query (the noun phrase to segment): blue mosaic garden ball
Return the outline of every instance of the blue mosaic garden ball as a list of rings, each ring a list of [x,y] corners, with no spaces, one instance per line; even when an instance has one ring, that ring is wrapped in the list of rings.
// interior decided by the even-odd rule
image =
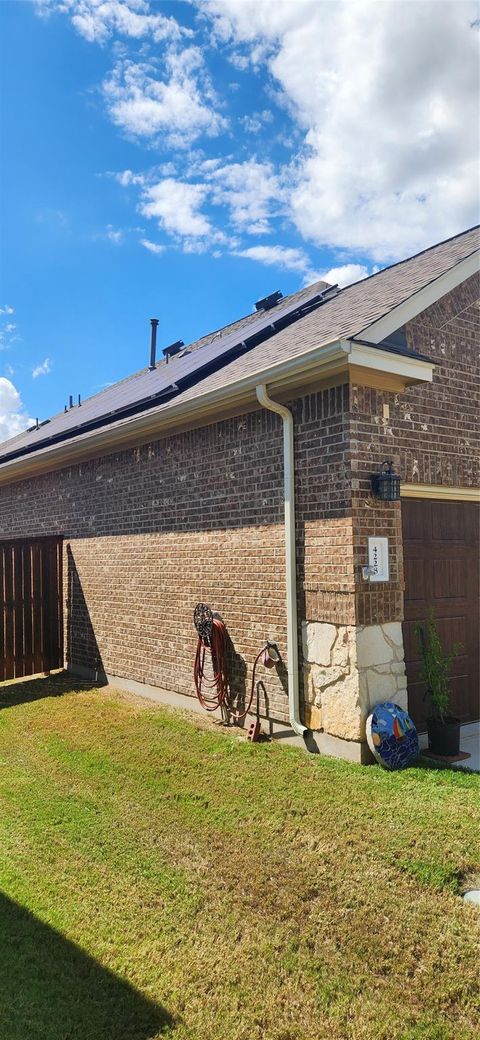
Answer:
[[[367,718],[366,729],[367,742],[374,756],[381,765],[390,770],[402,769],[412,764],[419,757],[420,750],[417,731],[411,718],[407,712],[398,705],[392,702],[384,702],[376,705],[372,712]]]

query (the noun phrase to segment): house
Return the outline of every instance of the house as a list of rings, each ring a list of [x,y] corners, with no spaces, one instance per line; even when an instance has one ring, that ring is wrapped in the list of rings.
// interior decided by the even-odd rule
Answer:
[[[319,282],[284,299],[278,292],[258,303],[255,312],[185,348],[180,340],[144,370],[0,445],[0,547],[9,576],[2,588],[14,607],[3,633],[3,676],[62,663],[62,620],[67,666],[75,673],[155,687],[172,700],[193,695],[194,607],[201,600],[223,617],[231,642],[231,679],[238,693],[249,681],[253,660],[267,638],[278,644],[282,667],[262,671],[260,710],[276,732],[294,730],[326,752],[366,761],[365,720],[372,705],[387,698],[409,707],[420,728],[426,721],[413,628],[434,607],[445,644],[459,640],[463,649],[454,666],[453,707],[464,722],[478,719],[478,429],[479,229],[471,229],[344,289]],[[386,460],[401,478],[401,500],[382,500],[372,492],[372,478]],[[31,611],[34,568],[38,612]]]

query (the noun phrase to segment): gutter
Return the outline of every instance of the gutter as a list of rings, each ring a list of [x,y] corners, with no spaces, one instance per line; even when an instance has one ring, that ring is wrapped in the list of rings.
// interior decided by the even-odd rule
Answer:
[[[278,391],[298,385],[310,376],[318,378],[341,372],[347,376],[351,364],[386,371],[393,371],[409,383],[432,381],[434,364],[411,357],[397,355],[379,348],[355,345],[352,341],[341,339],[319,345],[292,358],[278,360],[262,371],[246,375],[232,382],[202,393],[186,391],[181,399],[127,418],[120,419],[105,428],[75,436],[59,443],[49,443],[4,462],[0,459],[0,485],[23,479],[24,474],[28,475],[60,468],[99,454],[112,452],[124,445],[151,436],[160,436],[164,430],[172,428],[180,422],[196,420],[198,424],[217,413],[219,405],[226,404],[230,407],[242,406],[250,401],[260,380],[265,384],[273,384]]]
[[[301,722],[299,712],[299,672],[298,647],[297,602],[296,563],[294,463],[294,426],[292,413],[289,409],[270,398],[265,384],[258,384],[256,388],[256,395],[259,402],[263,407],[281,416],[283,423],[284,485],[285,531],[285,554],[287,621],[288,691],[289,715],[291,727],[298,736],[305,737],[308,730]]]
[[[320,373],[338,370],[338,366],[346,362],[345,348],[337,340],[314,348],[302,355],[273,363],[268,369],[244,376],[232,382],[201,393],[187,390],[178,401],[174,398],[168,405],[157,405],[142,413],[123,418],[89,433],[80,434],[59,443],[49,443],[4,462],[0,459],[0,484],[9,481],[22,479],[22,471],[33,469],[36,460],[46,460],[45,469],[56,467],[56,459],[64,466],[79,459],[85,459],[107,447],[113,452],[122,439],[122,434],[130,434],[132,439],[161,433],[179,421],[199,420],[216,413],[218,406],[225,403],[234,406],[250,402],[259,381],[289,384],[292,375],[298,373],[303,375],[314,369]],[[49,468],[48,460],[52,460]]]

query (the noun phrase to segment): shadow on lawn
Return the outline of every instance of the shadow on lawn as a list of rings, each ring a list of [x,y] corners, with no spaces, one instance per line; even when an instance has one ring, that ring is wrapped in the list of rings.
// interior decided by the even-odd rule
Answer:
[[[61,672],[53,675],[30,678],[21,682],[17,681],[0,685],[0,710],[49,697],[60,697],[66,693],[92,690],[103,684],[74,678],[66,672]]]
[[[3,1040],[116,1040],[147,1040],[169,1032],[174,1020],[162,1007],[145,997],[129,984],[103,967],[78,947],[15,902],[0,893],[0,1034]]]

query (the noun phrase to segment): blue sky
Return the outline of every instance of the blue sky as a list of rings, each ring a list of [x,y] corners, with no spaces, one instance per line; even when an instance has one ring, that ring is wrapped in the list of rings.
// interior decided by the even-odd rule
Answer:
[[[0,4],[2,43],[2,228],[0,310],[0,439],[12,435],[33,419],[61,410],[70,393],[85,397],[148,362],[149,317],[160,318],[160,347],[180,338],[186,342],[251,310],[254,300],[280,287],[285,294],[320,276],[345,284],[476,223],[478,28],[474,3],[383,2],[256,2],[229,0],[195,3],[149,3],[145,0],[15,0]]]

